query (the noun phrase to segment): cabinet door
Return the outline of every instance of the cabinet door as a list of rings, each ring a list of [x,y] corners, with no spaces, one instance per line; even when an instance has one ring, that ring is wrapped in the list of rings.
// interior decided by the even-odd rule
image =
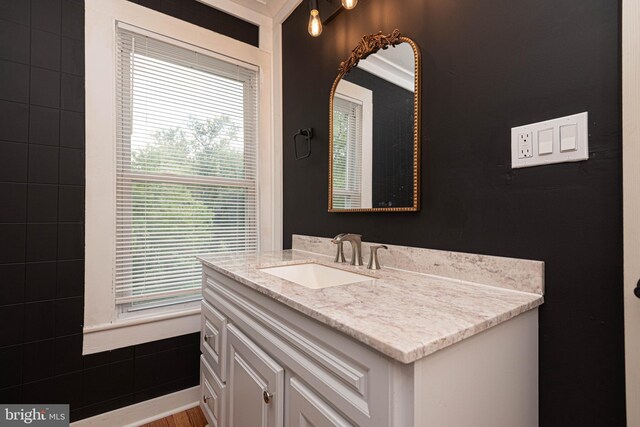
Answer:
[[[308,387],[294,376],[289,381],[287,388],[288,400],[288,427],[352,427],[353,425],[346,420],[318,396]]]
[[[228,386],[229,407],[228,418],[230,427],[283,427],[284,386],[284,372],[283,368],[231,323],[227,325],[227,339],[229,355]]]

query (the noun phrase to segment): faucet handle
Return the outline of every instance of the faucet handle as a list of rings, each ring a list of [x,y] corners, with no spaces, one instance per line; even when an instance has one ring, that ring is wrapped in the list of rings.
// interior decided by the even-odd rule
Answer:
[[[385,245],[372,245],[370,248],[370,257],[369,262],[367,266],[368,269],[378,270],[381,268],[378,259],[377,253],[378,249],[387,249],[389,248]]]
[[[349,233],[341,233],[337,235],[330,241],[335,244],[340,243],[342,242],[342,238],[348,234]]]

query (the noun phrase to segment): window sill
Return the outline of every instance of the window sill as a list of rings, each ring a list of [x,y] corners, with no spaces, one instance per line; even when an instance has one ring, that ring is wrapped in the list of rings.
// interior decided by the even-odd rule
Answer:
[[[85,327],[83,331],[83,355],[90,354],[173,337],[200,331],[200,307],[187,310],[142,317],[137,317],[133,319],[122,320],[107,324]]]

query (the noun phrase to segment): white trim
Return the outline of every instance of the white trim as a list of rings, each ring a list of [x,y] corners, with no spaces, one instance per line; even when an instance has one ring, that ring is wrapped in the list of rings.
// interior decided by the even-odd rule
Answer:
[[[199,2],[219,10],[255,25],[259,26],[266,25],[271,25],[272,18],[269,15],[266,7],[259,7],[255,8],[244,5],[242,1],[228,0],[196,0]],[[252,2],[256,0],[249,0]]]
[[[274,211],[272,215],[273,245],[274,250],[283,250],[283,147],[282,143],[283,139],[283,109],[282,92],[283,88],[282,77],[282,48],[281,44],[282,34],[282,30],[281,25],[277,25],[272,31],[273,39],[272,70],[273,70],[272,87],[273,100],[272,111],[272,139],[274,142],[272,145],[273,152],[272,175],[274,179],[272,187],[272,194]]]
[[[268,4],[270,11],[275,23],[279,24],[283,22],[290,14],[301,2],[301,0],[269,0]],[[284,15],[284,19],[282,18]]]
[[[302,0],[293,0],[295,6],[291,9],[292,0],[200,0],[196,0],[235,16],[246,21],[259,25],[261,21],[259,17],[261,15],[268,18],[272,18],[277,25],[284,21],[280,19],[284,10],[286,14],[285,19],[291,12]]]
[[[84,353],[111,349],[132,343],[146,342],[199,330],[182,316],[179,320],[162,320],[163,327],[154,326],[146,321],[140,325],[121,327],[117,318],[113,280],[115,253],[115,95],[115,34],[116,22],[123,22],[166,37],[259,67],[259,163],[258,168],[260,243],[260,250],[280,249],[282,245],[282,190],[280,143],[274,144],[273,117],[274,106],[272,68],[274,61],[271,52],[271,19],[263,16],[261,28],[270,36],[265,48],[258,48],[225,36],[124,0],[85,0],[86,131],[86,181],[85,292],[84,326],[87,334],[83,347]],[[118,332],[110,333],[90,332],[96,328],[104,330],[115,327]],[[128,330],[132,337],[128,337],[121,332]]]
[[[275,26],[281,26],[284,21],[290,16],[297,7],[301,4],[303,0],[275,0],[282,3],[280,8],[274,15],[274,20]]]
[[[115,426],[130,427],[138,426],[149,423],[198,406],[200,398],[200,386],[193,387],[128,406],[71,423],[70,425],[74,427],[111,427]]]
[[[164,313],[158,316],[134,318],[135,319],[84,327],[83,332],[83,355],[96,353],[162,339],[183,335],[200,331],[200,309],[193,309],[185,312]]]
[[[361,165],[361,208],[372,208],[373,152],[373,91],[343,79],[341,80],[336,89],[336,96],[349,101],[354,101],[362,106],[362,141],[361,148],[362,152]]]
[[[624,282],[623,289],[624,311],[626,398],[627,426],[640,426],[640,406],[637,401],[640,397],[640,300],[634,296],[634,289],[640,276],[640,185],[640,170],[637,165],[640,157],[640,0],[623,0],[622,5],[622,116],[623,138],[622,143],[623,199],[623,237],[624,259]]]
[[[415,89],[415,82],[413,70],[407,70],[395,64],[379,55],[372,55],[359,63],[357,67],[413,93]]]
[[[283,136],[283,91],[282,68],[282,24],[298,6],[303,0],[287,0],[278,11],[272,21],[272,69],[273,73],[272,86],[272,132],[274,144],[272,144],[273,154],[272,172],[274,179],[272,187],[272,192],[274,211],[272,216],[273,244],[273,250],[283,250],[283,152],[282,148]]]

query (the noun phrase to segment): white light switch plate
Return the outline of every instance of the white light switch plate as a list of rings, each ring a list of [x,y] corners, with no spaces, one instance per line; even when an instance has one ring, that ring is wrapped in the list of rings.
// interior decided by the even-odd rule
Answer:
[[[547,164],[588,160],[588,111],[578,114],[517,127],[511,129],[512,168],[520,168]],[[531,156],[523,156],[523,140],[531,142]]]

